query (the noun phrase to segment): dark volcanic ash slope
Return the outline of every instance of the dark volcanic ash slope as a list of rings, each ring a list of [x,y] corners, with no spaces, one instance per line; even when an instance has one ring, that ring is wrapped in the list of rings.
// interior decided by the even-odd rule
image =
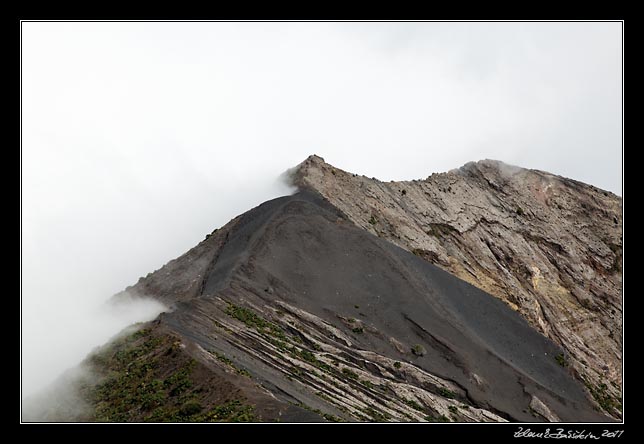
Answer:
[[[604,421],[609,419],[594,409],[583,387],[558,360],[563,350],[536,331],[504,303],[422,259],[359,228],[316,193],[302,192],[295,195],[269,201],[230,222],[184,255],[129,288],[127,293],[154,297],[174,306],[172,312],[161,315],[154,329],[163,329],[178,338],[181,351],[208,369],[227,367],[250,377],[252,384],[234,389],[260,411],[259,420],[298,420],[292,409],[299,405],[297,412],[317,412],[328,420],[463,421],[542,420],[561,421]],[[150,419],[152,407],[133,406],[133,417]],[[165,400],[170,394],[166,389],[159,396]]]
[[[469,163],[461,168],[447,173],[433,174],[424,180],[397,182],[383,182],[343,171],[328,164],[321,157],[311,156],[294,171],[295,183],[302,189],[313,190],[323,196],[358,226],[409,251],[502,300],[518,312],[535,328],[563,347],[565,351],[565,361],[586,385],[600,407],[615,417],[621,416],[622,320],[622,200],[616,195],[579,182],[540,171],[520,168],[489,160]]]

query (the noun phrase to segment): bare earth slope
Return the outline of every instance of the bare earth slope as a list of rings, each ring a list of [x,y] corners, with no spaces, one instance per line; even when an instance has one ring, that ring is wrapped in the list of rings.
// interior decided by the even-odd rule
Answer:
[[[130,286],[114,299],[142,296],[157,298],[172,309],[138,331],[124,336],[92,353],[79,369],[63,378],[62,385],[29,400],[25,420],[144,421],[460,421],[531,421],[603,422],[618,414],[621,306],[619,296],[621,249],[619,199],[596,189],[550,175],[484,162],[422,181],[387,184],[345,173],[312,156],[294,172],[299,193],[269,201],[231,220],[185,254]],[[579,378],[586,378],[590,393]]]
[[[464,421],[542,420],[603,421],[609,419],[593,409],[584,388],[556,358],[562,350],[528,325],[520,316],[500,301],[406,251],[359,228],[316,193],[302,192],[295,195],[269,201],[237,218],[189,252],[136,284],[128,293],[157,297],[167,303],[177,302],[173,312],[162,315],[159,322],[179,336],[189,348],[201,350],[196,359],[208,362],[224,357],[284,405],[299,405],[333,420]],[[181,280],[173,275],[180,269]],[[186,269],[194,279],[186,278]]]
[[[566,352],[561,364],[570,366],[585,383],[599,405],[615,417],[621,416],[621,381],[622,319],[621,286],[622,237],[621,198],[588,185],[540,171],[524,169],[489,160],[468,164],[458,170],[432,175],[424,180],[387,183],[343,171],[325,163],[321,157],[311,156],[294,171],[294,182],[302,189],[313,190],[326,198],[356,225],[411,252],[499,298],[516,310],[535,328],[563,347]]]

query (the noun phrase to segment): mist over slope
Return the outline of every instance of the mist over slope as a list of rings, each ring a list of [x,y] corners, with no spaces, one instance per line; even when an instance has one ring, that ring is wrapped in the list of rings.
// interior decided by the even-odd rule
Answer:
[[[22,395],[35,392],[127,323],[148,317],[112,319],[99,308],[103,300],[195,245],[208,232],[259,203],[288,193],[271,183],[276,176],[314,152],[322,152],[335,166],[383,179],[414,179],[482,157],[498,158],[579,179],[621,193],[622,89],[622,23],[323,23],[39,22],[21,22],[21,177]]]
[[[597,405],[597,395],[583,384],[570,352],[538,331],[518,303],[512,306],[459,278],[440,259],[451,265],[463,257],[440,257],[436,251],[412,249],[393,234],[404,232],[415,201],[399,203],[398,219],[388,218],[384,208],[396,208],[385,199],[375,199],[371,187],[392,192],[376,181],[361,178],[360,186],[350,182],[358,177],[336,169],[313,156],[292,173],[301,190],[294,195],[270,200],[244,213],[205,237],[198,245],[115,296],[114,301],[151,297],[170,308],[153,321],[92,353],[82,364],[92,378],[72,375],[70,386],[83,411],[78,413],[62,405],[44,412],[57,420],[122,421],[428,421],[432,422],[529,421],[601,422],[610,420],[614,405]],[[429,226],[433,237],[455,236],[458,229],[439,222]],[[333,179],[347,181],[345,192],[330,193],[323,185],[341,188]],[[413,188],[396,189],[397,196],[412,200]],[[504,174],[519,174],[522,170],[504,166]],[[368,212],[361,207],[376,202],[383,205]],[[471,263],[466,256],[461,267],[465,268]]]

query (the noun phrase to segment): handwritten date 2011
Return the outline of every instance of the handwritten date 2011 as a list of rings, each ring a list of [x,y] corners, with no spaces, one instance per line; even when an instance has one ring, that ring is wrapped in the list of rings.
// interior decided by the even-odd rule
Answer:
[[[622,430],[603,430],[600,435],[584,430],[566,430],[562,428],[558,428],[553,431],[549,428],[542,432],[541,431],[537,432],[527,428],[519,427],[517,431],[513,434],[515,438],[533,438],[556,439],[573,439],[578,440],[589,439],[616,438],[621,437],[624,431]]]

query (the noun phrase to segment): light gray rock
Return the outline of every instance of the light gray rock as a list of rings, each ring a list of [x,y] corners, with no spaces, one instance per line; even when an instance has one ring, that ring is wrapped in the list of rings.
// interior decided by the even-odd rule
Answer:
[[[317,192],[327,199],[357,225],[409,251],[496,296],[524,316],[531,325],[565,349],[567,356],[553,357],[584,381],[592,395],[605,411],[616,417],[621,417],[622,351],[622,199],[614,194],[583,183],[537,170],[529,170],[490,160],[469,163],[448,173],[433,174],[424,180],[387,183],[346,172],[326,163],[319,156],[310,156],[292,173],[294,185]]]

